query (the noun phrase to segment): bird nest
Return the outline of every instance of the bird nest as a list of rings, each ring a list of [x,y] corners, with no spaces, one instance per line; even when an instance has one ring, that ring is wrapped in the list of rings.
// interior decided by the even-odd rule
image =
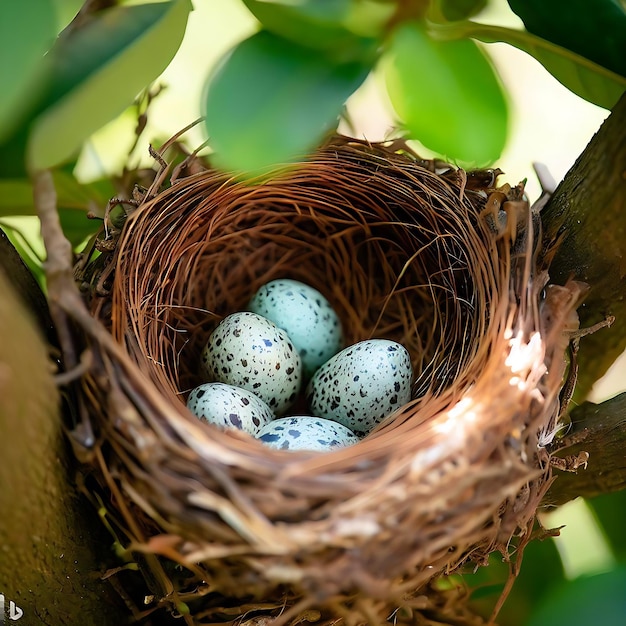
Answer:
[[[495,549],[507,556],[528,539],[538,505],[550,482],[550,456],[546,448],[554,434],[566,366],[567,332],[577,325],[578,285],[548,286],[547,259],[540,247],[538,216],[531,210],[520,185],[495,187],[496,171],[467,172],[384,146],[335,137],[306,160],[261,179],[242,182],[194,162],[165,185],[166,165],[151,188],[137,197],[119,231],[107,221],[94,249],[80,259],[75,271],[83,298],[71,279],[58,225],[51,211],[42,210],[43,230],[48,242],[50,302],[64,346],[64,364],[76,399],[71,441],[123,554],[137,563],[146,581],[147,607],[137,618],[160,606],[182,614],[189,623],[296,623],[304,621],[355,624],[391,621],[413,623],[461,623],[473,621],[457,601],[463,592],[437,588],[432,581],[470,561],[482,564]],[[257,288],[271,279],[299,279],[324,293],[341,318],[347,344],[375,337],[397,340],[409,350],[415,375],[412,399],[356,445],[326,453],[274,451],[242,432],[220,430],[197,420],[184,406],[187,392],[201,382],[200,353],[212,329],[227,314],[243,309]]]

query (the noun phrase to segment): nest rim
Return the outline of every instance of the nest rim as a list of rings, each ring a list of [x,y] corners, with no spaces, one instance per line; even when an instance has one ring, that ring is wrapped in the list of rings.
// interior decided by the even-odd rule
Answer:
[[[252,567],[254,584],[269,589],[288,583],[305,592],[340,598],[349,589],[360,589],[382,600],[395,600],[430,580],[436,572],[453,570],[471,556],[478,561],[498,546],[504,547],[513,534],[528,533],[537,506],[551,476],[546,456],[535,453],[540,430],[552,427],[558,403],[558,367],[552,367],[546,379],[546,363],[557,360],[564,347],[556,339],[574,307],[574,299],[551,321],[554,328],[519,369],[519,377],[543,390],[542,402],[521,386],[507,399],[510,377],[498,377],[496,370],[510,358],[517,337],[526,348],[542,329],[538,296],[546,281],[545,269],[533,265],[532,213],[520,193],[487,185],[473,187],[465,172],[451,168],[442,174],[431,172],[411,158],[365,142],[336,138],[296,171],[291,170],[253,189],[289,184],[289,191],[318,167],[323,171],[350,156],[352,167],[368,170],[358,194],[369,192],[376,174],[397,185],[398,168],[411,184],[415,184],[414,168],[419,168],[429,180],[436,180],[461,202],[437,221],[447,227],[466,210],[463,227],[472,226],[479,280],[491,285],[482,294],[483,317],[461,327],[463,333],[479,330],[479,338],[492,334],[492,342],[480,341],[469,356],[461,350],[467,371],[453,380],[457,386],[423,390],[390,421],[385,422],[355,446],[322,454],[271,450],[244,434],[221,431],[200,423],[180,404],[181,384],[166,388],[162,398],[156,391],[163,380],[161,368],[149,369],[148,360],[160,361],[159,354],[143,354],[137,330],[146,320],[128,320],[120,312],[147,266],[123,251],[137,249],[155,223],[183,239],[192,233],[175,231],[171,207],[208,179],[225,206],[236,189],[244,199],[251,189],[224,176],[202,171],[178,181],[154,198],[148,198],[128,219],[116,249],[112,313],[101,299],[92,300],[92,314],[110,327],[117,344],[118,369],[132,381],[119,386],[134,405],[122,426],[108,423],[103,427],[114,440],[118,460],[111,474],[139,508],[169,534],[185,538],[172,553],[183,563],[222,561]],[[431,532],[430,548],[406,541],[407,526],[424,528],[446,509],[446,493],[437,497],[437,483],[443,476],[462,506],[468,506],[463,491],[483,482],[495,485],[502,479],[491,462],[464,481],[472,462],[487,461],[497,447],[479,442],[485,422],[494,439],[507,440],[515,430],[533,429],[525,438],[518,436],[507,453],[509,483],[496,495],[477,490],[477,506],[489,506],[472,527],[450,534]],[[191,451],[204,461],[201,465],[213,486],[213,497],[188,485],[183,499],[159,509],[158,490],[146,484],[145,469],[163,463],[168,472],[180,471]],[[381,528],[371,503],[383,489],[392,490],[376,504],[390,506],[404,521],[403,538],[385,537],[392,558],[374,555],[366,546]],[[270,482],[293,507],[290,515],[280,515],[280,497],[264,504],[257,493],[244,487],[251,479]],[[414,496],[423,499],[425,492],[437,500],[428,515],[421,516],[405,504],[410,490]],[[498,395],[498,390],[504,394],[498,411],[485,412],[480,425],[478,393]],[[476,444],[475,457],[462,459],[439,449],[444,445]],[[500,232],[497,213],[506,208],[517,218],[515,230]],[[210,551],[199,536],[209,528],[223,542],[222,549]],[[332,576],[306,562],[307,555],[335,564]],[[181,501],[196,509],[197,518],[190,525],[180,514]],[[364,554],[343,564],[332,552],[340,549]],[[376,568],[384,572],[385,585],[368,577]],[[221,580],[224,589],[235,589],[234,574]],[[128,447],[133,438],[146,446],[139,454]],[[180,276],[192,275],[193,263],[186,263]],[[167,467],[164,451],[179,458]],[[161,255],[167,246],[163,239],[154,244]],[[291,555],[298,554],[305,565],[295,566]],[[286,192],[273,190],[269,194],[272,201]],[[172,480],[169,485],[185,491],[180,481]],[[197,198],[192,209],[207,210]],[[266,280],[268,271],[261,271],[255,281]],[[298,490],[309,489],[309,496],[301,499]],[[157,449],[157,461],[144,458]],[[394,285],[403,268],[395,268]],[[333,172],[334,183],[345,172]],[[147,289],[136,290],[145,301]],[[423,450],[414,433],[421,432]],[[202,473],[190,471],[195,482]],[[442,320],[444,306],[435,315]],[[413,484],[423,480],[422,491]],[[302,206],[291,215],[303,214]],[[130,486],[133,475],[139,485]]]

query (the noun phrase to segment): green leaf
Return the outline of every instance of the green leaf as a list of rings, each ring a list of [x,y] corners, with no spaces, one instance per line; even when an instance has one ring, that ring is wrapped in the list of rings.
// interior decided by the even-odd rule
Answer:
[[[157,77],[167,66],[180,46],[191,6],[189,0],[173,0],[168,2],[118,7],[101,12],[86,26],[73,32],[66,40],[60,40],[58,48],[51,51],[55,70],[53,87],[47,98],[55,102],[41,113],[34,123],[27,147],[27,158],[30,168],[35,170],[52,167],[72,157],[89,135],[122,112],[145,86]]]
[[[466,19],[478,13],[485,8],[487,4],[487,0],[436,0],[435,4],[441,16],[448,21],[457,21]]]
[[[570,626],[574,624],[587,625],[596,624],[604,626],[623,626],[626,613],[626,566],[620,566],[608,572],[594,576],[580,578],[567,582],[544,597],[543,602],[539,603],[528,621],[526,626]]]
[[[477,166],[486,165],[499,157],[504,146],[507,132],[507,106],[498,80],[490,63],[475,43],[469,40],[449,41],[437,41],[431,38],[420,23],[408,23],[399,27],[393,34],[383,58],[383,68],[388,92],[393,106],[413,139],[417,139],[427,147],[450,159]]]
[[[111,181],[107,180],[96,181],[88,184],[80,184],[71,174],[55,168],[53,175],[57,197],[58,210],[65,235],[75,247],[97,231],[101,225],[101,220],[88,219],[87,213],[91,212],[102,217],[108,200],[115,195],[115,190]],[[18,216],[35,215],[35,209],[33,201],[33,188],[30,179],[0,179],[0,218]]]
[[[352,9],[353,0],[301,0],[295,3],[288,0],[242,0],[267,31],[291,41],[301,46],[310,47],[334,55],[337,60],[357,60],[373,44],[352,33],[345,25],[344,21],[353,20]]]
[[[340,23],[349,10],[352,0],[244,0],[244,2],[254,14],[256,10],[263,10],[262,5],[266,5],[269,9],[267,13],[271,12],[275,12],[276,16],[283,18],[290,17],[295,17],[321,24],[331,25]]]
[[[6,216],[29,215],[34,214],[33,193],[32,185],[30,179],[2,179],[0,182],[0,216]]]
[[[301,46],[265,31],[261,31],[236,46],[208,82],[205,98],[206,124],[212,148],[216,151],[212,161],[224,169],[250,173],[303,156],[320,141],[324,134],[336,126],[343,105],[347,99],[361,84],[370,70],[373,60],[345,63],[337,63],[321,53]]]
[[[356,34],[368,37],[375,37],[380,38],[384,37],[386,29],[393,18],[398,8],[396,2],[389,2],[385,0],[352,0],[349,12],[342,21],[343,25],[350,31]]]
[[[58,169],[53,172],[53,177],[57,194],[57,203],[61,210],[72,212],[80,216],[76,219],[86,221],[91,225],[84,228],[88,230],[95,230],[94,222],[86,220],[86,213],[90,211],[98,215],[102,216],[108,200],[115,195],[115,189],[110,181],[104,180],[86,184],[79,183],[70,173]],[[33,200],[33,189],[31,181],[27,178],[19,179],[0,179],[0,216],[35,215]]]
[[[511,9],[522,19],[527,30],[531,33],[572,51],[622,76],[626,76],[626,12],[623,5],[617,0],[552,0],[548,3],[544,0],[508,0]]]
[[[71,22],[85,3],[85,0],[52,0],[54,5],[55,5],[57,17],[57,29],[59,32]]]
[[[3,230],[9,240],[23,262],[28,268],[41,288],[45,290],[45,278],[42,259],[38,257],[37,253],[30,244],[29,238],[20,229],[15,227],[14,224],[8,223],[0,220],[0,229]]]
[[[538,61],[563,85],[581,97],[599,106],[610,109],[614,106],[626,88],[626,79],[595,63],[564,48],[558,46],[527,32],[470,22],[465,22],[453,25],[437,27],[437,36],[456,39],[464,37],[474,38],[487,43],[504,42],[528,53]]]
[[[19,124],[37,96],[41,86],[42,74],[44,67],[44,55],[52,43],[56,35],[57,21],[53,0],[4,0],[0,5],[0,82],[2,93],[0,100],[0,141],[4,140],[12,130]]]

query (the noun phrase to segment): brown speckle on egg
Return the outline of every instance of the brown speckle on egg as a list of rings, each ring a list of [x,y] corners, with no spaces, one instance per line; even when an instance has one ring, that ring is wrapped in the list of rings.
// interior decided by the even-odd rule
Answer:
[[[302,383],[302,368],[300,356],[293,348],[287,334],[270,321],[252,312],[241,312],[226,317],[212,333],[202,354],[202,366],[206,377],[211,381],[216,381],[244,388],[254,393],[273,408],[278,416],[282,414],[291,406],[299,391]]]
[[[338,422],[351,429],[359,436],[365,435],[394,410],[410,401],[412,372],[409,352],[400,344],[384,339],[373,339],[360,342],[343,350],[319,368],[307,387],[306,396],[311,412],[321,416]]]
[[[271,409],[259,398],[247,390],[218,382],[202,384],[191,391],[188,397],[187,406],[192,413],[202,420],[222,428],[235,428],[254,435],[264,426],[274,419],[274,415]]]

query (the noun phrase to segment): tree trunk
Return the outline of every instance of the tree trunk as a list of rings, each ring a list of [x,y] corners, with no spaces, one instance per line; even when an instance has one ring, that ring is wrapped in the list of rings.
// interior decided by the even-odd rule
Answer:
[[[610,115],[558,187],[551,200],[542,211],[545,244],[562,240],[549,270],[552,282],[563,284],[570,277],[587,283],[592,288],[579,311],[582,328],[591,326],[610,316],[616,317],[611,329],[603,329],[582,339],[578,356],[579,378],[575,399],[582,400],[587,395],[595,381],[601,377],[626,347],[626,92]]]
[[[22,299],[18,298],[11,284],[21,273],[12,248],[6,239],[0,239],[0,388],[0,545],[0,611],[4,603],[4,611],[0,616],[0,624],[23,613],[20,623],[56,626],[84,623],[104,626],[125,621],[118,598],[107,582],[101,580],[103,555],[110,560],[112,539],[103,534],[101,524],[92,508],[77,495],[67,461],[69,457],[62,431],[59,394],[52,375],[53,369],[46,347]],[[30,303],[42,301],[31,288],[22,288]],[[3,269],[9,266],[11,279]]]

